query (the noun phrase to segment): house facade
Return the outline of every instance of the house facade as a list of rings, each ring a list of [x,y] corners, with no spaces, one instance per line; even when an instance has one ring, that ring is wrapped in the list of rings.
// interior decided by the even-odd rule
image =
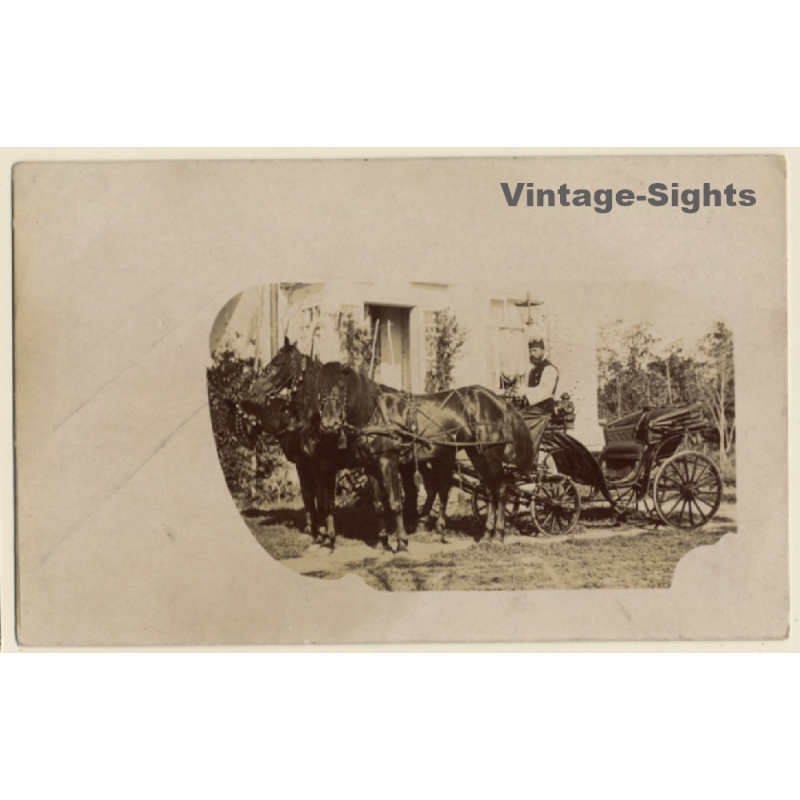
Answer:
[[[528,365],[527,340],[534,336],[545,340],[547,356],[559,369],[558,395],[568,392],[576,405],[575,436],[588,445],[602,444],[602,432],[597,421],[597,357],[594,325],[589,331],[564,299],[538,297],[533,285],[494,290],[469,285],[417,282],[385,283],[331,281],[315,283],[281,283],[247,290],[225,306],[212,331],[211,349],[226,346],[265,363],[287,337],[306,353],[315,353],[323,361],[344,360],[341,340],[342,322],[349,317],[370,336],[373,354],[370,369],[374,380],[413,393],[423,393],[432,354],[430,344],[437,311],[448,311],[467,335],[453,371],[453,386],[480,384],[499,391],[501,375],[527,377]]]

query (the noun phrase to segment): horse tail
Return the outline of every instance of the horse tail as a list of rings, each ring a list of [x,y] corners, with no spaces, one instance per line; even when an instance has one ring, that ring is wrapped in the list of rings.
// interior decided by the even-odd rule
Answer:
[[[521,471],[526,472],[532,468],[534,459],[533,443],[528,429],[523,418],[513,406],[506,404],[504,423],[505,438],[509,441],[504,451],[504,459]]]

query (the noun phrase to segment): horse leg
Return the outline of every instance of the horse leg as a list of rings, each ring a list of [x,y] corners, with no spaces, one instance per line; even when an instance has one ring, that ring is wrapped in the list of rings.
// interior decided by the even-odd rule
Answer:
[[[476,471],[477,471],[486,491],[488,504],[487,509],[487,517],[482,538],[490,541],[494,538],[498,507],[498,485],[494,474],[485,456],[477,452],[473,448],[469,448],[468,454]]]
[[[408,540],[403,521],[399,468],[398,459],[387,456],[382,456],[379,461],[384,482],[388,497],[388,506],[394,521],[394,525],[396,541],[396,552],[408,551]]]
[[[379,550],[385,552],[390,551],[390,547],[388,541],[388,514],[387,510],[389,506],[387,494],[384,487],[383,481],[375,475],[368,474],[368,478],[373,496],[373,508],[379,521],[378,541],[375,547]]]
[[[452,484],[453,465],[450,459],[438,460],[432,465],[435,478],[437,492],[439,500],[439,511],[436,523],[436,532],[439,534],[442,544],[447,542],[445,534],[446,528],[446,513],[448,502],[449,494]]]
[[[431,515],[433,505],[436,499],[438,492],[438,488],[436,484],[434,471],[432,467],[429,463],[423,463],[419,465],[419,470],[423,480],[426,495],[424,504],[419,513],[419,518],[426,519]],[[427,524],[430,529],[432,520]]]
[[[335,530],[333,514],[335,503],[336,470],[326,466],[320,468],[317,493],[319,514],[325,525],[325,530],[321,543],[326,544],[332,552],[335,548]]]
[[[502,545],[504,543],[505,531],[505,515],[506,501],[508,488],[506,482],[501,478],[497,487],[497,507],[495,527],[496,535]]]
[[[311,534],[315,540],[318,538],[317,521],[316,494],[316,488],[312,463],[303,461],[296,464],[305,513],[305,527],[302,532]]]
[[[407,464],[400,467],[400,473],[402,481],[403,497],[403,518],[406,529],[410,534],[416,531],[418,518],[417,514],[418,492],[413,464]]]
[[[495,489],[496,504],[495,533],[501,544],[504,542],[505,528],[505,512],[508,487],[503,468],[503,450],[494,447],[487,454],[487,468]]]

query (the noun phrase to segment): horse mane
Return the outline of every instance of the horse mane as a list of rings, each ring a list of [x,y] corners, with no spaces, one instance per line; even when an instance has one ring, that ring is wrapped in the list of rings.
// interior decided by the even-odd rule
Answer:
[[[316,380],[321,365],[317,360],[303,354],[293,345],[286,345],[270,363],[266,372],[257,377],[242,395],[241,402],[248,405],[265,407],[275,396],[277,388],[284,389],[293,383],[296,387],[297,394],[295,398],[302,409],[311,410],[316,402]],[[271,374],[268,368],[274,365],[279,357],[281,362]],[[295,383],[298,373],[301,373],[301,379]]]
[[[379,386],[355,368],[336,362],[329,362],[321,366],[317,379],[317,388],[319,397],[324,397],[331,393],[335,388],[346,390],[346,417],[349,424],[356,426],[362,426],[367,424],[373,416],[380,393]]]

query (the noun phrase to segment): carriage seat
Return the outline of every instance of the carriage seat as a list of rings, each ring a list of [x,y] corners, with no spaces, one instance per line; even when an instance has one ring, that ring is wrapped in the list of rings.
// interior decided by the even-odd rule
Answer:
[[[640,442],[631,441],[627,442],[613,443],[606,445],[602,453],[602,458],[607,461],[616,460],[623,460],[627,461],[640,459],[646,446]]]

